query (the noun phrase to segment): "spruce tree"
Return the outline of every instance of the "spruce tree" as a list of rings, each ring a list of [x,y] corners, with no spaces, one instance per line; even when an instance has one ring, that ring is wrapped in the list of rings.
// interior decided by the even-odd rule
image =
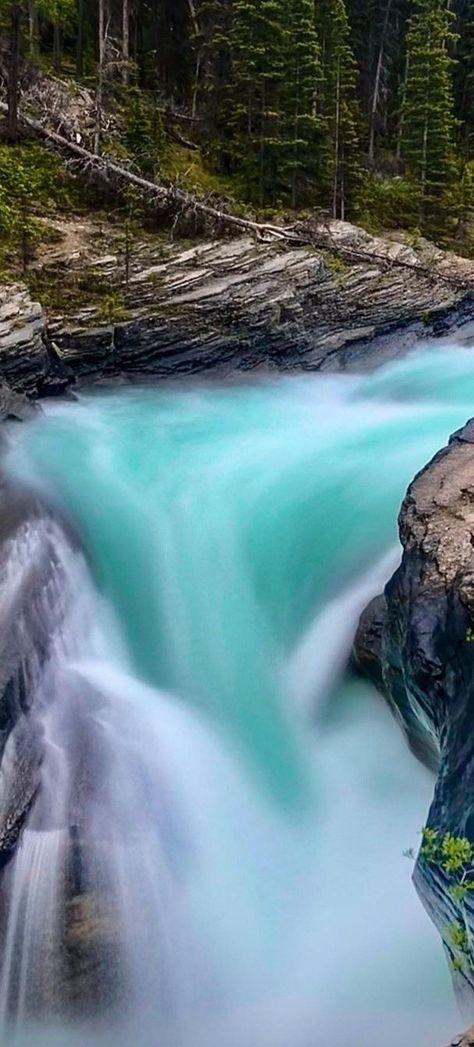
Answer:
[[[453,28],[453,16],[447,7],[446,0],[414,0],[414,9],[409,24],[407,39],[407,71],[403,105],[403,131],[401,145],[402,157],[418,184],[420,200],[419,209],[420,227],[439,234],[446,225],[446,217],[443,213],[443,194],[453,174],[453,151],[455,131],[453,88],[453,60],[449,51],[456,38]]]
[[[231,39],[233,61],[231,87],[232,109],[230,117],[235,129],[234,146],[235,167],[243,173],[248,195],[261,205],[288,203],[295,207],[302,203],[314,201],[320,165],[320,144],[318,132],[321,122],[317,113],[317,95],[321,80],[320,53],[314,18],[314,0],[234,0]]]
[[[317,111],[321,120],[324,135],[322,176],[321,183],[325,198],[334,217],[345,218],[348,206],[353,203],[360,177],[359,125],[360,117],[356,94],[357,70],[350,38],[350,29],[344,0],[316,0],[316,23],[320,42],[322,75],[321,86],[318,94]]]
[[[455,101],[457,114],[459,118],[459,142],[464,160],[474,159],[474,0],[464,0],[459,11],[456,27],[458,39],[455,55],[456,59],[455,76]]]
[[[19,92],[20,86],[20,71],[24,37],[28,12],[28,4],[26,0],[0,0],[0,23],[6,24],[9,35],[8,56],[7,99],[8,108],[7,123],[7,136],[10,141],[15,142],[19,135],[18,118]],[[35,6],[37,14],[49,20],[53,26],[58,27],[64,24],[72,14],[73,6],[73,0],[36,0]]]
[[[284,89],[282,103],[282,132],[280,149],[281,165],[281,174],[287,185],[293,208],[302,202],[311,202],[315,195],[316,184],[320,173],[321,123],[317,114],[317,95],[321,85],[321,57],[314,16],[314,0],[288,0],[287,19],[287,31],[285,41]]]
[[[279,155],[281,142],[282,104],[287,34],[285,23],[286,0],[234,0],[231,44],[233,60],[231,90],[232,107],[231,120],[234,130],[234,157],[238,168],[242,171],[248,195],[254,198],[261,206],[275,202],[277,196]]]

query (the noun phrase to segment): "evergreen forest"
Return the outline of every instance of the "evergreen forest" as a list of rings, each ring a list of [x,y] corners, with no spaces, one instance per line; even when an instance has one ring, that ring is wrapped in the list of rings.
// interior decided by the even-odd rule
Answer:
[[[20,141],[22,93],[36,75],[83,85],[95,100],[94,151],[116,155],[153,180],[169,184],[175,181],[205,196],[224,197],[236,213],[269,214],[317,211],[330,217],[357,222],[371,231],[403,227],[467,255],[473,251],[474,161],[474,0],[35,0],[0,0],[1,33],[0,80],[6,114],[0,156],[0,209],[11,201],[12,187],[8,148]],[[23,172],[16,156],[15,179]]]

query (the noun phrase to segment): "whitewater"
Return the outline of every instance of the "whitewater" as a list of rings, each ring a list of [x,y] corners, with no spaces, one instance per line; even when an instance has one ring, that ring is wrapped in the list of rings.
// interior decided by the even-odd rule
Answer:
[[[41,524],[47,535],[26,527],[10,551],[9,572],[22,570],[34,541],[48,541],[57,581],[45,589],[42,606],[54,638],[44,667],[33,682],[34,710],[42,743],[41,787],[16,852],[1,879],[0,1042],[7,1045],[133,1047],[341,1047],[345,1045],[438,1047],[459,1024],[442,947],[414,892],[406,849],[417,848],[433,790],[433,777],[414,760],[382,699],[346,667],[359,615],[399,562],[396,514],[412,476],[474,412],[474,355],[453,345],[419,351],[370,375],[300,375],[206,384],[194,382],[84,390],[74,401],[48,400],[36,421],[10,429],[6,468],[10,483],[39,493],[56,515]],[[63,971],[68,918],[79,908],[90,928],[101,927],[94,1006],[88,992],[72,1008]]]

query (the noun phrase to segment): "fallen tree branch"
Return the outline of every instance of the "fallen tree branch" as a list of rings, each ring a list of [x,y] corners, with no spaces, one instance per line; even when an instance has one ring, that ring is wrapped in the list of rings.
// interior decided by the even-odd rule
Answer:
[[[420,261],[415,263],[366,250],[340,244],[332,240],[331,234],[318,238],[317,231],[298,224],[286,227],[244,219],[208,204],[176,186],[167,187],[151,181],[125,167],[108,157],[97,154],[45,126],[38,120],[23,113],[19,117],[21,123],[51,144],[62,153],[69,153],[109,182],[114,179],[121,183],[134,185],[152,202],[197,215],[206,220],[211,220],[216,226],[250,234],[259,240],[273,240],[296,246],[312,246],[324,251],[331,251],[355,265],[371,263],[381,265],[385,268],[401,268],[412,271],[432,281],[439,281],[462,290],[474,290],[474,280],[440,272],[435,265],[429,266]],[[8,113],[7,104],[0,102],[0,112]]]
[[[176,142],[189,150],[199,152],[200,150],[200,146],[186,138],[175,128],[168,124],[165,128],[165,133]]]
[[[299,243],[304,242],[302,237],[285,228],[268,224],[262,224],[235,216],[204,203],[184,190],[178,188],[159,185],[124,167],[111,158],[94,153],[46,127],[34,118],[21,114],[20,119],[25,126],[63,151],[71,153],[86,162],[105,178],[112,176],[119,180],[136,186],[150,199],[158,203],[174,205],[178,204],[186,211],[190,210],[222,226],[227,226],[251,233],[259,238],[267,237]],[[0,112],[8,113],[8,108],[5,103],[0,102]]]

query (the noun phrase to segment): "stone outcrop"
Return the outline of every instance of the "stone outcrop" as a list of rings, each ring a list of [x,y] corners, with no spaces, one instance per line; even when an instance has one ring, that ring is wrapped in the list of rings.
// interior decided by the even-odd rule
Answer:
[[[448,833],[474,841],[474,756],[471,731],[474,720],[474,420],[470,422],[451,437],[450,442],[413,481],[403,502],[399,522],[403,553],[401,565],[387,585],[384,596],[370,605],[362,618],[356,642],[356,660],[387,697],[415,749],[421,745],[419,755],[432,754],[439,767],[428,825],[442,834]],[[470,890],[461,899],[452,894],[453,880],[440,864],[419,856],[415,871],[415,882],[425,905],[440,931],[453,965],[455,983],[468,1018],[474,1018],[474,953],[471,945],[474,926],[474,895]],[[463,933],[462,949],[454,948],[453,927]]]
[[[63,583],[61,592],[56,593],[63,580],[54,545],[54,529],[58,526],[34,497],[12,491],[3,484],[0,493],[2,510],[0,516],[0,867],[9,860],[38,789],[42,749],[41,731],[35,718],[34,704],[41,690],[51,648],[55,644],[67,609],[68,587]]]
[[[474,263],[445,254],[425,242],[415,248],[397,240],[376,238],[346,223],[331,222],[305,231],[318,245],[291,246],[242,237],[184,246],[156,238],[134,243],[124,271],[123,238],[116,229],[107,233],[107,251],[104,255],[104,234],[88,226],[61,229],[64,243],[52,248],[36,269],[43,286],[60,288],[59,302],[48,307],[48,324],[39,305],[32,303],[24,287],[3,288],[0,300],[0,378],[16,390],[32,395],[59,391],[76,382],[123,374],[163,376],[209,371],[223,375],[230,370],[281,369],[367,369],[411,347],[415,342],[462,327],[472,337],[474,314]]]
[[[20,398],[13,396],[12,390],[32,396],[38,395],[42,390],[43,383],[52,370],[50,355],[48,351],[45,314],[40,304],[33,302],[26,287],[17,284],[0,286],[0,419],[6,417],[21,417],[23,409]]]

